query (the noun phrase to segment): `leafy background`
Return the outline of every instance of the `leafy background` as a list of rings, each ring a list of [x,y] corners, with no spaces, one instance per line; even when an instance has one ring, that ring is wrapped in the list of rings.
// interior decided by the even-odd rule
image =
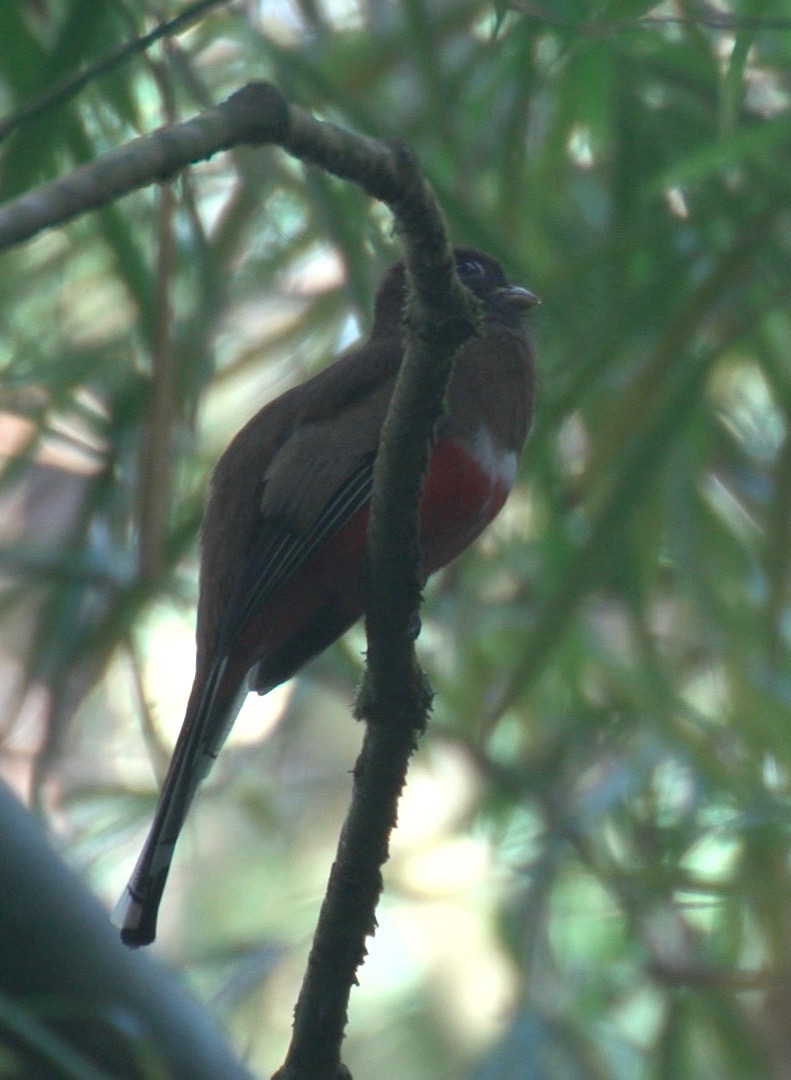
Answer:
[[[454,239],[486,248],[544,299],[534,323],[540,358],[540,406],[514,497],[480,544],[430,585],[421,650],[437,694],[434,723],[413,766],[372,951],[353,999],[346,1059],[356,1077],[534,1079],[791,1078],[791,873],[789,865],[789,520],[791,492],[791,273],[791,4],[786,0],[735,3],[555,2],[299,0],[215,5],[195,26],[89,84],[76,98],[21,125],[4,141],[0,184],[9,198],[170,120],[188,116],[254,78],[269,78],[294,100],[345,127],[412,143],[441,197]],[[0,498],[2,771],[55,829],[63,854],[111,905],[141,843],[191,680],[197,522],[209,469],[229,437],[258,406],[322,365],[365,328],[377,274],[397,253],[387,215],[358,192],[269,150],[221,155],[165,188],[145,190],[4,255],[0,277]],[[166,900],[158,949],[210,1005],[256,1073],[267,1076],[282,1058],[300,975],[343,811],[360,732],[348,716],[364,643],[356,630],[286,689],[250,702],[190,818]],[[114,0],[7,0],[0,7],[0,107],[6,116],[180,5]]]

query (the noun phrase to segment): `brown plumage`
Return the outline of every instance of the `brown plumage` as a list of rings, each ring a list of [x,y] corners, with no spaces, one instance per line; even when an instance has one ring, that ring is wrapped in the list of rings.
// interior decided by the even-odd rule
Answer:
[[[212,478],[203,521],[196,673],[187,711],[147,843],[116,913],[124,941],[135,946],[153,940],[158,907],[176,840],[194,792],[216,756],[248,689],[263,693],[283,681],[346,630],[363,611],[365,538],[373,466],[381,430],[403,354],[401,320],[405,294],[405,270],[400,262],[387,272],[376,295],[372,331],[367,340],[311,379],[268,404],[238,433],[217,465]],[[468,340],[457,356],[421,502],[421,540],[425,573],[434,572],[465,548],[498,512],[514,479],[517,458],[531,422],[534,394],[534,357],[520,317],[537,300],[529,291],[508,285],[498,262],[473,248],[456,248],[454,258],[462,281],[482,300],[485,320],[482,336]]]

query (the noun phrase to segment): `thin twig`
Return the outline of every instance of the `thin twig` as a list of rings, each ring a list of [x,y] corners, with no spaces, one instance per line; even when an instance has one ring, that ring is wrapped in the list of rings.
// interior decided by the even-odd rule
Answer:
[[[230,0],[197,0],[175,17],[159,25],[147,34],[119,46],[86,68],[76,76],[66,76],[45,92],[4,119],[0,119],[0,141],[6,139],[14,130],[36,118],[43,113],[61,105],[75,96],[95,79],[121,66],[137,55],[143,52],[160,39],[180,32],[212,8],[230,2]]]
[[[762,16],[747,16],[719,11],[711,5],[703,5],[700,13],[688,16],[656,15],[644,15],[637,18],[618,19],[614,18],[610,21],[591,19],[576,19],[560,14],[547,4],[530,0],[508,0],[508,7],[535,21],[560,29],[591,36],[650,27],[674,26],[701,27],[735,33],[766,30],[785,31],[791,29],[791,19]]]
[[[165,562],[168,527],[168,509],[170,504],[173,470],[173,447],[176,405],[177,364],[173,328],[173,307],[171,291],[176,261],[175,222],[175,203],[172,186],[162,185],[160,190],[157,279],[151,378],[140,455],[139,526],[139,573],[143,580],[154,581],[161,575]]]

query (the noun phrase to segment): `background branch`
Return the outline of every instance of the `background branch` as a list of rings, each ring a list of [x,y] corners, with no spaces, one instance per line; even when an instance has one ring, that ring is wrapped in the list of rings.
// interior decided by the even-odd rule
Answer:
[[[207,1015],[154,960],[121,947],[105,911],[61,861],[30,814],[0,780],[0,862],[4,868],[0,880],[0,950],[4,959],[0,969],[0,1027],[5,1038],[11,1036],[19,1070],[7,1074],[42,1078],[70,1076],[94,1080],[137,1080],[158,1071],[176,1080],[250,1080],[251,1074],[241,1066]],[[51,1007],[43,1012],[40,1003],[49,1001]]]
[[[22,106],[9,116],[0,119],[0,141],[6,139],[13,131],[35,119],[45,112],[64,104],[95,80],[117,68],[145,51],[158,41],[181,32],[211,9],[230,2],[230,0],[195,0],[174,17],[160,24],[149,32],[119,46],[87,67],[76,76],[70,75],[64,78],[45,92]]]

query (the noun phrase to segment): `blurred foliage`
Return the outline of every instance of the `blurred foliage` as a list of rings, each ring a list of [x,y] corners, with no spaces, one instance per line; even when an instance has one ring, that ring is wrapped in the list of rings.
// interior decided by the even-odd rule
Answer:
[[[541,381],[537,420],[513,500],[481,543],[432,584],[424,613],[423,654],[437,693],[434,724],[414,765],[371,956],[353,1002],[346,1059],[355,1076],[492,1080],[699,1080],[791,1077],[791,867],[789,863],[791,402],[791,2],[674,3],[430,0],[238,0],[116,70],[8,136],[1,160],[2,195],[10,197],[262,76],[320,115],[372,136],[397,136],[414,145],[443,202],[454,239],[486,248],[544,299],[535,321]],[[111,902],[145,830],[190,679],[189,634],[195,597],[195,537],[208,470],[231,433],[267,399],[323,364],[365,326],[374,281],[396,251],[387,215],[356,190],[296,165],[278,152],[240,150],[199,166],[168,189],[146,190],[5,255],[0,276],[1,601],[5,772],[53,815],[66,854]],[[348,715],[363,643],[357,630],[282,694],[251,702],[252,734],[228,746],[192,815],[166,902],[161,945],[213,1005],[262,1077],[279,1062],[360,735]],[[123,41],[180,5],[70,0],[6,0],[0,7],[0,107],[6,116]],[[276,726],[263,742],[259,717]]]

